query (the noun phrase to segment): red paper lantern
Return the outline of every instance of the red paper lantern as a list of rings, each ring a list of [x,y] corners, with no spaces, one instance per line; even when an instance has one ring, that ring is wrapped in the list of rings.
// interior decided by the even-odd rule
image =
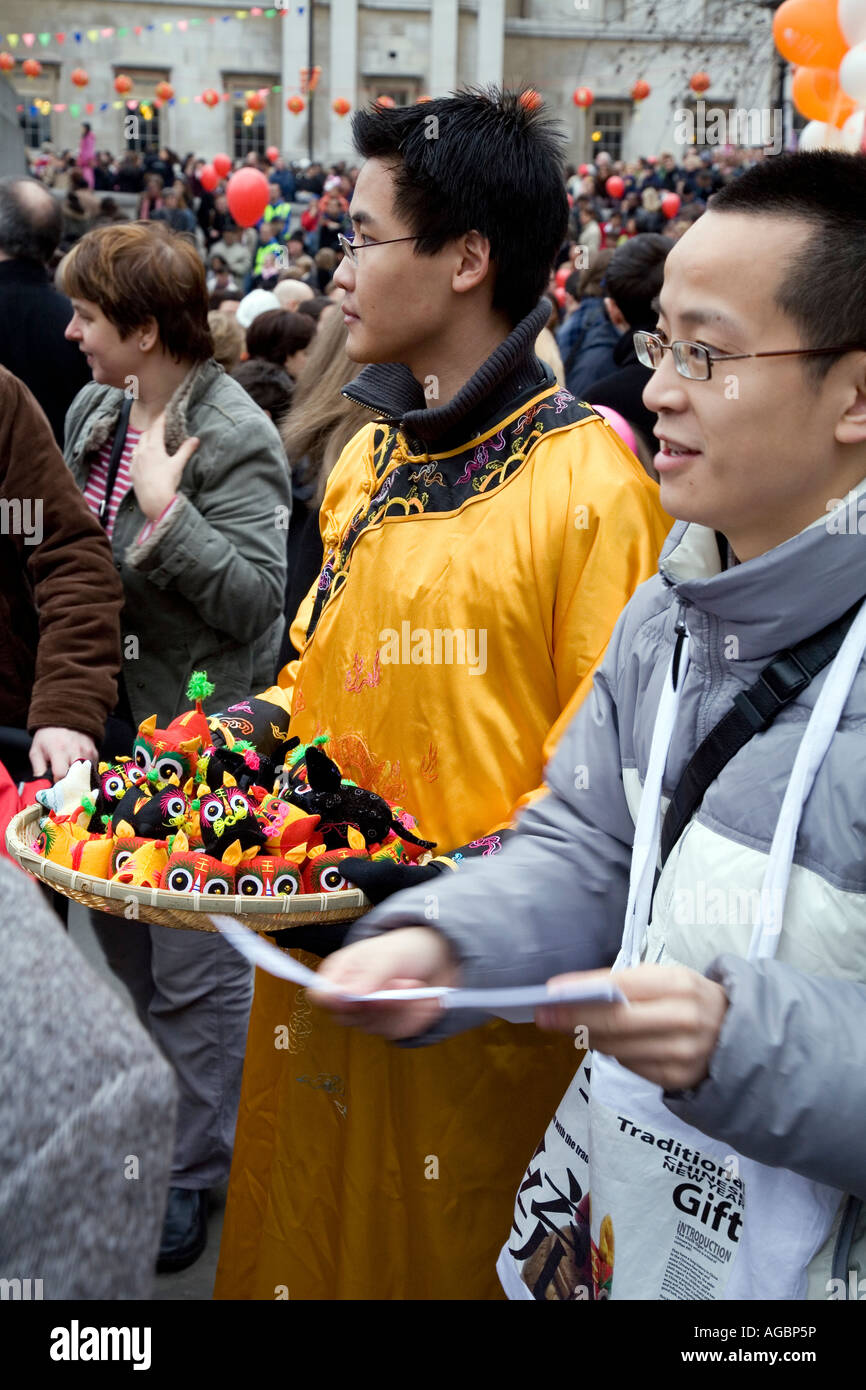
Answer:
[[[396,107],[396,101],[389,95],[385,94],[376,98],[375,105],[390,109]]]
[[[246,108],[251,111],[258,112],[262,111],[266,105],[265,99],[261,93],[254,91],[250,91],[246,97]]]
[[[232,161],[228,155],[221,153],[214,156],[211,162],[214,169],[220,178],[225,178],[230,174],[232,167]]]
[[[160,81],[155,88],[155,95],[162,101],[167,102],[173,99],[175,94],[173,86],[166,81]]]
[[[699,94],[708,90],[711,84],[711,78],[706,72],[700,71],[692,75],[689,83],[690,87],[694,92]]]
[[[286,107],[291,113],[296,115],[301,113],[305,107],[304,99],[297,95],[293,95],[286,101]]]
[[[667,193],[662,197],[660,205],[664,216],[668,219],[672,219],[679,210],[681,204],[681,200],[679,195],[672,191]]]
[[[587,108],[592,105],[594,99],[594,95],[591,89],[585,86],[580,86],[574,90],[572,98],[575,105],[580,108]]]
[[[42,72],[42,65],[37,59],[25,59],[22,65],[22,70],[28,78],[37,78]]]
[[[351,110],[351,103],[344,97],[337,97],[332,104],[332,109],[338,116],[343,117]]]
[[[75,68],[70,75],[70,80],[76,87],[83,88],[87,86],[90,80],[87,71],[82,68]]]
[[[614,199],[621,199],[625,192],[625,184],[623,179],[618,175],[612,175],[607,180],[605,186],[607,192],[610,197]]]
[[[9,71],[13,69],[15,65],[15,59],[9,52],[0,52],[0,70],[5,71]]]
[[[120,95],[124,95],[128,93],[132,90],[133,84],[132,80],[127,74],[119,74],[114,81],[114,89]]]
[[[271,164],[275,164],[280,155],[279,148],[273,145],[267,147],[265,154],[268,160]]]
[[[432,101],[432,96],[425,94],[416,98],[416,104],[426,103]]]
[[[268,182],[264,175],[249,166],[235,173],[228,182],[226,191],[229,210],[237,224],[244,227],[252,226],[260,220],[269,200]]]
[[[650,94],[651,88],[647,81],[641,79],[636,81],[631,90],[631,96],[633,101],[638,102],[647,98]]]
[[[537,109],[542,106],[543,100],[540,94],[533,89],[528,89],[520,94],[518,99],[520,103],[525,109],[530,111]]]
[[[199,172],[198,178],[201,185],[206,191],[211,192],[215,189],[219,181],[219,177],[216,171],[212,165],[205,165]]]
[[[220,99],[218,93],[213,89],[206,89],[202,94],[202,102],[210,108],[212,108],[218,105]]]

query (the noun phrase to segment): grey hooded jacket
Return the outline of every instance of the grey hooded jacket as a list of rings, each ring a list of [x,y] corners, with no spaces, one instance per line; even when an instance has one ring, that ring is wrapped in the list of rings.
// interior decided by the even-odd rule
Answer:
[[[751,964],[745,959],[754,922],[753,907],[796,750],[827,672],[820,674],[764,733],[757,734],[724,768],[671,853],[659,877],[642,959],[683,963],[724,984],[730,1002],[708,1078],[692,1092],[666,1093],[665,1102],[682,1120],[761,1163],[782,1167],[845,1192],[833,1231],[809,1268],[809,1298],[846,1297],[827,1281],[860,1271],[866,1251],[866,1028],[866,665],[861,664],[838,727],[802,813],[777,957]],[[437,919],[430,921],[429,884],[394,897],[356,925],[349,941],[412,922],[446,934],[461,965],[461,983],[473,988],[542,982],[557,974],[612,964],[622,936],[633,834],[661,689],[673,648],[677,615],[682,611],[690,633],[690,660],[662,791],[668,799],[697,746],[773,656],[818,631],[866,595],[866,550],[855,520],[866,504],[865,482],[837,510],[763,556],[722,571],[714,532],[679,522],[665,543],[658,576],[641,586],[621,616],[590,696],[571,724],[547,770],[548,794],[523,812],[516,833],[498,858],[474,860],[435,886]],[[468,1021],[448,1013],[418,1043],[434,1041]]]
[[[201,441],[186,465],[178,487],[179,501],[141,545],[136,539],[146,521],[131,487],[119,505],[111,545],[127,598],[121,617],[125,682],[135,723],[157,712],[160,725],[188,706],[185,688],[193,669],[205,669],[216,690],[204,708],[210,713],[274,681],[284,620],[283,609],[286,573],[286,545],[291,504],[290,475],[279,435],[269,418],[213,359],[193,368],[170,401],[165,414],[165,448],[172,455],[190,435]],[[113,435],[124,396],[122,390],[93,383],[79,391],[67,415],[64,455],[81,490],[104,442]]]

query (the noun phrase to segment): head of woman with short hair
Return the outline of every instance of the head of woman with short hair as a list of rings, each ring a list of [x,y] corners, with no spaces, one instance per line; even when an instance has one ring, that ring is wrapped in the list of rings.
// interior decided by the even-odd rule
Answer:
[[[247,349],[249,357],[264,359],[284,369],[292,378],[296,378],[305,365],[307,348],[315,335],[315,325],[309,317],[283,309],[273,309],[258,315],[247,328]]]
[[[80,344],[97,383],[128,388],[131,377],[141,393],[179,382],[190,369],[213,356],[213,346],[207,319],[208,305],[204,268],[193,243],[172,233],[164,223],[136,223],[98,227],[81,239],[66,257],[57,275],[60,286],[71,300],[75,311],[65,335]]]

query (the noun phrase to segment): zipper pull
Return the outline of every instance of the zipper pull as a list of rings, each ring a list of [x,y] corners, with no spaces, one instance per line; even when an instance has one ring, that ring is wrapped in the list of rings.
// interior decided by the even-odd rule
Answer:
[[[678,612],[675,626],[676,642],[672,666],[672,679],[673,689],[677,688],[681,655],[683,644],[688,632],[684,616],[686,605],[683,600],[679,600]]]

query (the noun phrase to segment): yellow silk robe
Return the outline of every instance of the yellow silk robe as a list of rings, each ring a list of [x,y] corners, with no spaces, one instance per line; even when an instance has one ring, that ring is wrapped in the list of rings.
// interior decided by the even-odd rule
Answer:
[[[670,520],[660,508],[657,488],[606,422],[556,387],[545,387],[459,451],[411,456],[401,433],[382,424],[365,427],[346,447],[330,479],[320,514],[326,566],[292,627],[300,658],[282,671],[279,682],[292,697],[292,730],[303,742],[328,731],[327,749],[351,778],[410,809],[422,833],[444,852],[502,826],[541,788],[544,763],[590,685],[618,614],[638,584],[653,574]],[[302,989],[257,972],[232,1173],[215,1297],[231,1299],[485,1299],[501,1297],[494,1262],[509,1228],[515,1189],[575,1066],[571,1040],[498,1021],[430,1048],[403,1049],[336,1024],[312,1009]]]

